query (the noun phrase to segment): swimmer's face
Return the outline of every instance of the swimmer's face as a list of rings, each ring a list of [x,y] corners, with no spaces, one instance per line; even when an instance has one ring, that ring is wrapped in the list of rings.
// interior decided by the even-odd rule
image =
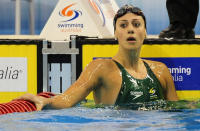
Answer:
[[[132,13],[128,13],[123,16],[117,19],[116,25],[115,36],[118,40],[120,46],[127,49],[137,49],[141,47],[146,36],[146,30],[144,21],[142,17]]]

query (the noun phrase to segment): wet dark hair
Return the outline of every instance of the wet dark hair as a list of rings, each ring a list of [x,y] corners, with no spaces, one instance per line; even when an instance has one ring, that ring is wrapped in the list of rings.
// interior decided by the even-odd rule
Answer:
[[[137,7],[135,7],[132,5],[125,5],[123,6],[119,9],[114,17],[113,23],[114,29],[115,32],[116,28],[116,23],[117,19],[123,16],[128,13],[132,13],[142,17],[144,21],[145,25],[145,29],[146,27],[146,19],[141,9]]]

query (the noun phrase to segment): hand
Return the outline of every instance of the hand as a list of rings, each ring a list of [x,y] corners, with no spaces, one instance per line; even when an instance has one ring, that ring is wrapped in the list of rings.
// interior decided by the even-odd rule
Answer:
[[[41,109],[46,105],[45,102],[45,101],[48,99],[40,96],[38,96],[28,93],[26,94],[25,94],[13,100],[18,100],[23,99],[21,100],[26,100],[30,101],[34,103],[37,109],[37,111],[43,110]]]

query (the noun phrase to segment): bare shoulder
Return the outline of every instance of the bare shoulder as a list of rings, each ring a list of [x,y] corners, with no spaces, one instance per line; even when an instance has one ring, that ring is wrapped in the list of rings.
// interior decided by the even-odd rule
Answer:
[[[162,86],[162,87],[166,89],[168,84],[171,83],[173,83],[171,74],[170,73],[168,68],[164,63],[156,61],[148,60],[144,60],[150,67],[151,69],[154,73],[158,79],[159,79]]]
[[[89,64],[92,65],[97,65],[101,64],[105,66],[112,65],[113,64],[113,60],[112,59],[108,59],[98,58],[100,59],[96,59],[90,62]]]
[[[100,70],[109,70],[113,68],[115,66],[113,60],[111,59],[104,59],[98,58],[100,59],[96,59],[90,62],[86,67],[87,68],[97,69],[98,68]]]
[[[108,76],[105,74],[109,74],[107,72],[111,71],[112,65],[112,60],[108,59],[96,59],[92,61],[84,68],[84,69],[79,77],[79,78],[76,83],[80,84],[81,83],[86,81],[90,81],[91,85],[96,85],[96,82],[97,84],[99,80],[104,78]]]
[[[168,79],[168,77],[171,77],[171,75],[168,68],[164,63],[157,61],[148,60],[144,60],[150,67],[151,69],[157,77],[159,77],[163,78]]]
[[[158,61],[146,60],[147,59],[143,60],[149,65],[152,70],[166,70],[167,69],[168,71],[168,67],[163,63]]]

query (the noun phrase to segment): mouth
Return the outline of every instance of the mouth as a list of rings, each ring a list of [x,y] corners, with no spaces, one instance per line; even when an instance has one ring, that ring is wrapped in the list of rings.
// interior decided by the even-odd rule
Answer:
[[[136,39],[133,37],[128,37],[127,40],[128,42],[132,43],[136,42]]]

